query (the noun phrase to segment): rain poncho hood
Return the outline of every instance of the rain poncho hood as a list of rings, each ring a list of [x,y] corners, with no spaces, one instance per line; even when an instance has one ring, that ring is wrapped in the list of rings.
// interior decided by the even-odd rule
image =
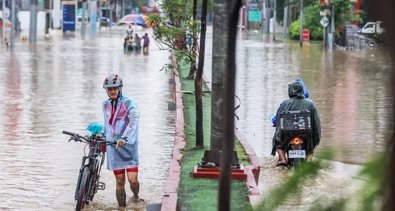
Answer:
[[[123,169],[128,168],[135,167],[139,165],[138,153],[138,127],[139,115],[136,104],[132,100],[127,97],[120,95],[117,100],[116,103],[109,99],[105,100],[102,105],[104,117],[104,133],[107,141],[115,141],[122,138],[126,140],[126,144],[124,146],[117,149],[111,145],[107,145],[107,168],[110,170]],[[111,116],[113,109],[113,102],[116,107],[112,119]]]
[[[305,98],[309,98],[309,92],[306,85],[305,84],[301,78],[297,78],[296,81],[296,82],[300,83],[303,87],[304,94]]]
[[[303,93],[305,98],[309,98],[309,92],[306,86],[301,78],[297,78],[295,82],[296,82],[302,85],[303,89]],[[275,127],[277,122],[277,118],[278,117],[274,116],[271,118],[273,125],[273,127]],[[296,94],[295,92],[294,94]]]
[[[289,98],[281,103],[277,111],[276,116],[277,120],[279,120],[279,114],[284,111],[290,111],[303,110],[307,109],[311,112],[312,132],[312,143],[309,143],[307,147],[307,153],[312,152],[313,149],[320,143],[321,131],[319,112],[314,102],[304,96],[304,90],[302,85],[298,82],[294,82],[289,85],[288,92]],[[278,125],[278,121],[276,125],[276,130],[274,136],[274,141],[281,142],[282,146],[286,144],[281,139],[281,133],[279,123]]]

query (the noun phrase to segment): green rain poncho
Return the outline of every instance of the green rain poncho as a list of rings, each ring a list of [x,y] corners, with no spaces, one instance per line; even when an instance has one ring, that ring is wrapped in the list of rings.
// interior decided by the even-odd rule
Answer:
[[[279,113],[286,111],[304,110],[307,109],[311,112],[312,132],[312,143],[307,143],[307,154],[311,154],[315,147],[320,143],[321,131],[319,112],[315,104],[311,99],[305,98],[304,93],[303,87],[299,82],[295,82],[290,84],[288,90],[289,98],[281,103],[277,111],[276,116],[279,121]],[[274,147],[280,145],[284,147],[286,143],[281,140],[281,133],[279,124],[277,124],[274,136]],[[275,155],[275,150],[273,150],[272,155]]]

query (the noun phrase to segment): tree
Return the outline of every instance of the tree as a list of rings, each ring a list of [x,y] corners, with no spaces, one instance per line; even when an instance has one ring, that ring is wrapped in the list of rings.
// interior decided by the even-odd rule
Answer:
[[[163,8],[167,11],[169,17],[173,25],[168,24],[165,17],[161,17],[158,15],[150,15],[149,18],[151,22],[156,26],[154,32],[154,38],[159,44],[161,49],[169,48],[174,50],[177,58],[185,61],[190,64],[190,73],[188,78],[192,79],[196,71],[196,61],[198,45],[197,44],[198,35],[199,35],[198,29],[201,28],[203,36],[203,42],[201,39],[201,52],[199,55],[201,67],[198,77],[195,78],[195,88],[196,110],[196,147],[200,148],[204,148],[203,124],[202,91],[202,79],[204,59],[204,41],[206,26],[205,28],[205,21],[206,15],[202,16],[202,22],[204,26],[200,28],[200,23],[196,22],[197,12],[197,0],[193,1],[192,16],[191,18],[188,5],[185,1],[178,0],[172,1],[168,0],[163,4]],[[186,47],[186,41],[185,36],[187,32],[191,34],[193,42],[190,48]],[[207,11],[207,1],[203,1],[206,2],[206,7],[205,11]],[[171,68],[171,64],[166,66]]]
[[[225,16],[228,25],[225,37],[226,37],[227,45],[225,57],[226,61],[225,66],[225,84],[224,88],[223,121],[222,121],[224,133],[222,141],[221,172],[219,184],[219,205],[218,210],[223,211],[230,211],[231,177],[232,156],[234,148],[234,118],[235,90],[236,68],[236,47],[237,27],[239,16],[239,11],[241,7],[241,0],[228,0]]]
[[[207,5],[207,0],[203,0],[202,3],[201,29],[200,38],[200,45],[199,52],[198,67],[196,73],[195,81],[195,85],[196,113],[196,147],[201,148],[205,147],[204,146],[203,121],[203,117],[202,88],[202,79],[204,63],[205,55],[205,49],[206,27]]]

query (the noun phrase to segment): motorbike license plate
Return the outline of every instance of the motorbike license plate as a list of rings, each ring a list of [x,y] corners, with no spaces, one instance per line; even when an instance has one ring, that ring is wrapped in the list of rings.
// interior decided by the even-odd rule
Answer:
[[[288,153],[289,158],[306,158],[306,151],[304,150],[289,150]]]

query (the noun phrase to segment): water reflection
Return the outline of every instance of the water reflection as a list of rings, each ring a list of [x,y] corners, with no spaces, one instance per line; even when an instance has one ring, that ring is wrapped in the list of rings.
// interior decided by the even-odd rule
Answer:
[[[0,160],[0,196],[2,200],[0,209],[69,210],[75,207],[74,192],[79,168],[85,145],[78,143],[67,143],[67,137],[60,132],[66,130],[83,133],[86,126],[92,121],[102,121],[101,103],[107,97],[101,83],[108,73],[116,72],[122,75],[125,82],[124,93],[132,98],[137,102],[141,116],[139,138],[141,169],[139,176],[141,185],[140,195],[149,203],[160,203],[167,176],[168,165],[174,138],[174,112],[167,111],[167,104],[172,98],[168,74],[159,71],[163,64],[170,62],[168,52],[157,49],[155,45],[151,46],[149,56],[135,54],[125,55],[122,49],[123,29],[110,31],[99,34],[94,41],[80,39],[78,35],[74,37],[64,36],[60,33],[52,36],[50,40],[38,42],[36,46],[30,46],[17,42],[13,55],[1,47],[0,74],[0,101],[0,111],[3,117],[0,126],[1,145],[0,154],[4,158]],[[89,209],[113,209],[117,207],[115,195],[115,181],[113,173],[105,169],[102,173],[102,180],[107,183],[106,190],[99,191]],[[130,189],[126,188],[127,196],[132,196]],[[151,35],[152,31],[146,31]]]

